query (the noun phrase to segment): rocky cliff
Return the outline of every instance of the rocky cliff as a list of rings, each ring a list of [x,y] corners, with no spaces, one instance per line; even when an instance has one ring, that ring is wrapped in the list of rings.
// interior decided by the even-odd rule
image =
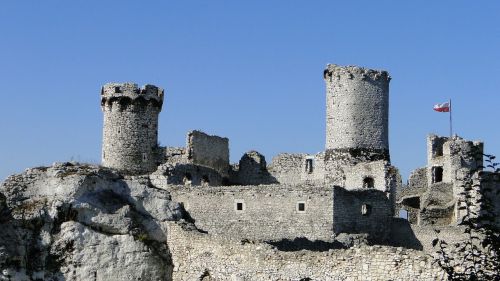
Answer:
[[[181,219],[183,212],[179,205],[171,201],[167,191],[158,189],[151,185],[148,178],[140,177],[125,178],[108,169],[96,166],[63,163],[51,166],[28,169],[22,174],[10,176],[0,187],[0,280],[171,280],[172,272],[172,260],[166,240],[166,222]]]

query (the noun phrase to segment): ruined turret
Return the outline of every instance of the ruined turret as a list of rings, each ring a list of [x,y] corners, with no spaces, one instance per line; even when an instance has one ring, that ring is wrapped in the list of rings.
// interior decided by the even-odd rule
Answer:
[[[386,71],[375,70],[354,66],[340,66],[333,64],[328,64],[324,72],[327,91],[326,98],[327,106],[326,119],[326,149],[337,153],[348,153],[352,157],[361,156],[371,161],[376,160],[389,160],[388,123],[389,99],[389,82],[391,78]]]
[[[158,117],[162,107],[164,90],[152,85],[147,85],[142,88],[133,83],[110,83],[102,86],[101,97],[101,107],[104,114],[102,156],[102,165],[108,167],[116,169],[129,174],[141,174],[151,172],[155,170],[157,166],[158,150]]]

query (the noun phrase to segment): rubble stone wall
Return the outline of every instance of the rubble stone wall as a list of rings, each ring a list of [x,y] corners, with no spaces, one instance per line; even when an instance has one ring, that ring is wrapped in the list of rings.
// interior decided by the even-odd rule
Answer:
[[[170,188],[172,200],[183,204],[186,210],[195,221],[196,226],[200,229],[214,235],[219,235],[252,240],[270,240],[293,239],[299,237],[304,237],[310,240],[323,240],[328,241],[332,239],[333,207],[333,190],[319,187],[275,185],[261,186],[199,187],[191,187],[178,186]],[[303,204],[304,210],[299,210],[299,203]],[[239,203],[242,209],[238,210]]]
[[[359,163],[353,166],[347,166],[343,168],[345,176],[345,189],[353,189],[366,188],[364,181],[371,178],[374,182],[373,188],[377,190],[384,191],[388,191],[389,185],[388,183],[386,161],[375,161],[371,162]]]
[[[192,162],[194,164],[211,168],[219,172],[224,176],[228,176],[229,162],[229,139],[216,136],[212,136],[199,131],[192,131],[188,133],[186,146],[188,154],[188,157]]]
[[[322,185],[325,179],[325,172],[324,153],[319,153],[315,155],[282,153],[273,158],[271,164],[268,168],[270,174],[281,184],[302,184],[306,183],[310,184],[312,183]]]
[[[104,113],[102,154],[102,162],[103,166],[114,168],[127,173],[136,174],[140,174],[154,171],[156,169],[159,156],[158,143],[158,116],[162,106],[163,100],[163,90],[151,85],[147,85],[143,88],[138,88],[137,84],[129,83],[111,83],[104,86],[101,93],[101,106]]]
[[[326,98],[327,109],[326,116],[327,120],[326,143],[326,149],[364,148],[385,150],[389,150],[388,135],[389,86],[390,76],[386,71],[373,70],[352,66],[340,66],[330,63],[324,71],[324,77],[327,89]]]
[[[365,246],[319,252],[306,251],[286,252],[279,251],[266,244],[256,243],[244,243],[220,237],[215,237],[192,230],[183,229],[181,225],[168,222],[167,239],[174,265],[173,274],[173,280],[327,280],[446,280],[446,274],[435,264],[430,256],[418,251],[400,248],[380,246]]]
[[[390,226],[393,218],[392,213],[392,204],[384,192],[371,189],[361,189],[349,191],[339,187],[335,187],[333,199],[334,215],[333,224],[335,233],[368,233],[370,240],[378,242],[386,241],[390,232]]]

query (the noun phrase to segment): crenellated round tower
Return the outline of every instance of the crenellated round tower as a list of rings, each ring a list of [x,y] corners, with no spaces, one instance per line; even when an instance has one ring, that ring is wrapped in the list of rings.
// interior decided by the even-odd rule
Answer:
[[[340,66],[333,64],[328,64],[324,72],[327,91],[326,96],[327,109],[326,116],[326,148],[327,152],[338,154],[348,153],[351,157],[362,158],[369,161],[378,160],[389,160],[388,123],[389,97],[389,83],[391,78],[386,71],[373,70],[354,66]]]
[[[152,85],[145,85],[142,89],[133,83],[108,83],[102,87],[101,94],[101,107],[104,113],[102,155],[102,166],[113,168],[129,174],[142,174],[154,171],[157,166],[158,140],[158,117],[162,107],[164,93],[163,89],[157,87]]]

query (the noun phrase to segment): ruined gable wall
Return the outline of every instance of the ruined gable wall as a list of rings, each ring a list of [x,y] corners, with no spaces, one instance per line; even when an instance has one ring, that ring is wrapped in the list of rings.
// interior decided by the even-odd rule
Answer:
[[[213,236],[194,231],[184,230],[179,224],[168,222],[167,240],[174,265],[173,280],[200,280],[204,276],[209,276],[215,280],[362,280],[445,280],[445,273],[435,265],[430,257],[418,251],[400,248],[377,246],[370,247],[366,246],[352,248],[345,250],[332,250],[324,252],[301,251],[295,252],[282,252],[272,248],[266,244],[241,243],[241,242]]]
[[[188,154],[188,158],[194,164],[211,168],[219,172],[224,176],[228,176],[229,162],[229,139],[220,137],[208,135],[199,131],[192,131],[188,133],[186,149]]]
[[[301,180],[301,175],[305,167],[305,160],[306,154],[297,154],[281,153],[273,158],[271,164],[268,168],[271,175],[277,179],[279,183],[286,184],[290,184],[299,183]]]
[[[334,215],[333,224],[335,233],[368,233],[371,240],[379,242],[383,241],[388,238],[392,221],[392,203],[387,197],[385,193],[377,190],[369,189],[361,189],[349,191],[339,187],[335,187],[333,198]],[[367,213],[363,214],[364,210]],[[367,207],[365,209],[363,205]]]
[[[268,168],[269,173],[280,183],[285,184],[301,184],[305,183],[314,184],[323,184],[325,176],[324,153],[319,153],[315,155],[282,153],[274,157],[271,164]],[[309,167],[308,167],[312,162],[312,172]],[[310,160],[308,165],[308,159]]]
[[[427,188],[428,183],[427,176],[427,170],[424,166],[423,168],[419,168],[412,171],[409,177],[408,182],[408,188]]]
[[[350,190],[362,188],[364,179],[368,177],[374,179],[374,188],[381,191],[388,192],[389,190],[389,183],[387,182],[388,178],[387,179],[388,170],[386,166],[387,161],[375,161],[371,162],[359,163],[353,166],[347,166],[343,167],[345,175],[345,188]]]
[[[267,164],[264,156],[256,151],[249,151],[244,154],[241,158],[238,164],[231,167],[230,178],[230,182],[234,184],[245,185],[255,185],[268,184],[279,183],[269,172],[267,168]]]
[[[286,238],[291,239],[298,237],[304,237],[310,240],[331,240],[332,234],[333,206],[332,190],[320,187],[302,186],[266,185],[266,186],[197,187],[190,188],[179,186],[170,188],[172,200],[182,203],[193,219],[197,227],[211,234],[258,240],[278,240]],[[305,212],[298,211],[298,202],[305,204]],[[238,201],[243,204],[243,211],[236,210]]]

